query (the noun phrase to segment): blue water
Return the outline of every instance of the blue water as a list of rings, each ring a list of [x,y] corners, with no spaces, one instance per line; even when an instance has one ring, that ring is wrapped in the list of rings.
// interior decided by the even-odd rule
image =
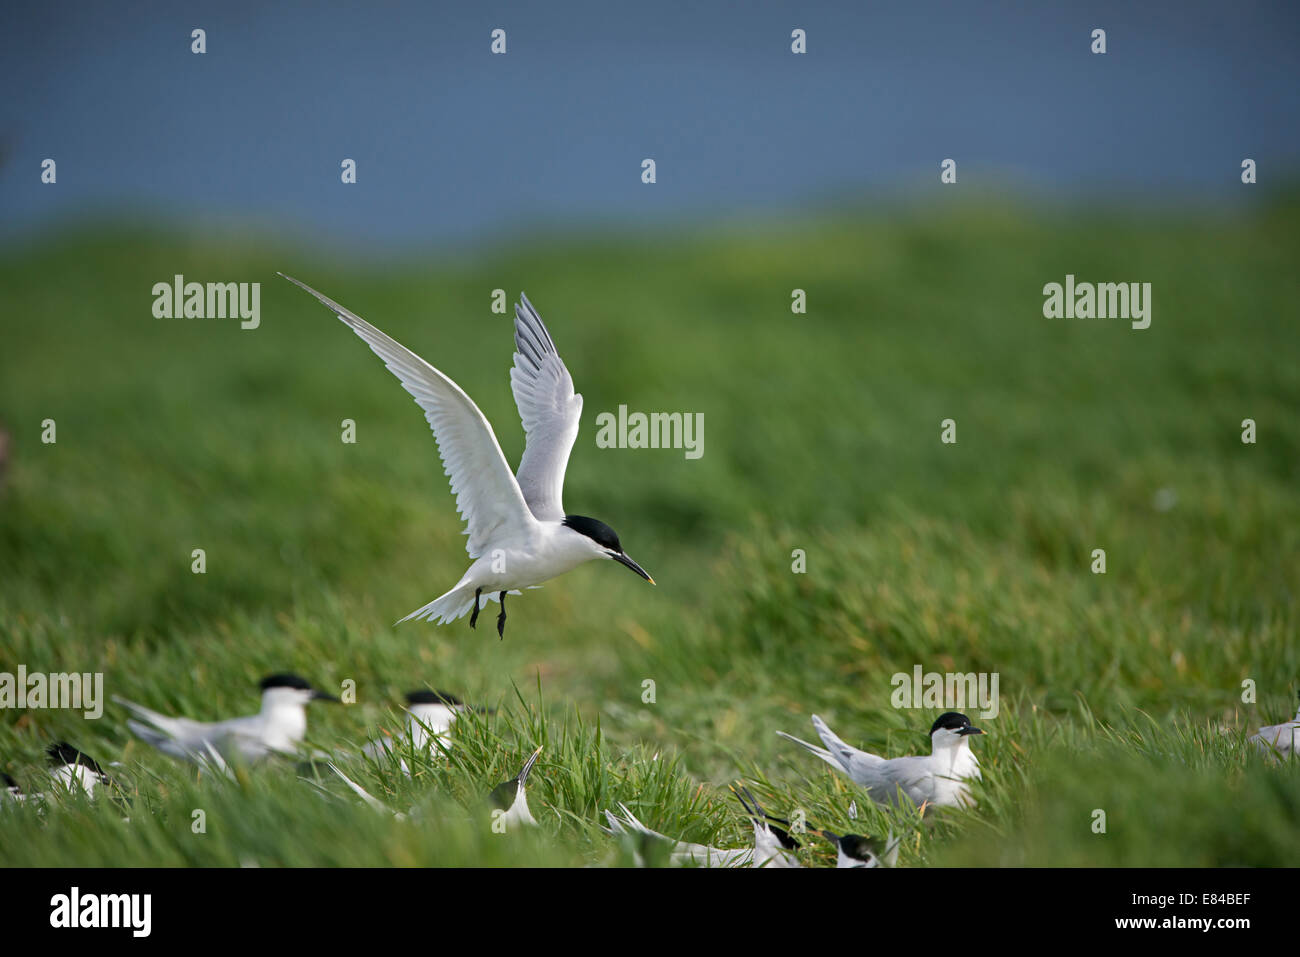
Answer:
[[[463,243],[541,224],[641,224],[795,210],[841,197],[919,195],[939,189],[939,162],[954,157],[963,196],[990,189],[1095,202],[1166,201],[1182,206],[1249,203],[1284,184],[1300,167],[1300,5],[1205,3],[802,3],[572,2],[260,4],[196,2],[42,4],[4,10],[0,46],[5,95],[0,106],[0,235],[12,241],[46,225],[101,211],[170,219],[200,230],[233,224],[300,233],[358,249],[413,241]],[[1248,155],[1259,162],[1259,185],[1240,185],[1240,161]],[[490,31],[507,30],[507,55],[489,54]],[[790,30],[807,30],[809,53],[790,53]],[[340,184],[340,161],[357,160],[358,184]],[[1107,55],[1089,53],[1094,27],[1107,29]],[[207,30],[207,54],[189,52],[193,27]],[[40,163],[57,160],[57,186],[40,183]],[[641,184],[641,160],[657,162],[657,184]]]

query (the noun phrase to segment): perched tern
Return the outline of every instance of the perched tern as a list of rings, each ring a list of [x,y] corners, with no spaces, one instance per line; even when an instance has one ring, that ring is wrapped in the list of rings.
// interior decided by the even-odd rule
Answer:
[[[1250,736],[1248,740],[1257,746],[1264,753],[1283,758],[1294,757],[1300,755],[1300,708],[1294,720],[1276,725],[1261,727],[1256,734]]]
[[[489,795],[489,799],[493,805],[504,813],[494,817],[507,831],[518,825],[536,826],[537,822],[529,809],[526,792],[526,781],[542,749],[540,745],[526,761],[517,775],[495,787]]]
[[[815,831],[829,840],[837,847],[837,868],[871,868],[896,866],[901,839],[892,835],[886,842],[856,834],[837,835],[832,832],[823,829]]]
[[[45,789],[41,791],[25,792],[15,779],[6,773],[0,774],[4,784],[4,801],[44,803],[52,797],[72,793],[82,793],[89,797],[95,797],[99,788],[117,789],[117,784],[100,766],[93,758],[66,742],[58,742],[47,746],[48,772],[45,777]],[[115,795],[115,801],[125,807],[129,806],[129,799],[120,793]]]
[[[140,738],[167,755],[225,770],[225,761],[236,757],[245,762],[252,762],[272,753],[292,754],[306,733],[306,705],[313,700],[338,701],[336,697],[316,690],[304,679],[296,675],[283,673],[269,676],[261,682],[262,706],[258,714],[209,723],[162,715],[134,702],[114,695],[114,700],[133,711],[142,721],[128,720],[127,725]]]
[[[4,789],[3,796],[6,801],[21,802],[25,800],[25,795],[22,788],[16,780],[7,773],[0,772],[0,777],[3,781]]]
[[[49,786],[45,791],[27,794],[25,799],[45,803],[53,795],[64,795],[77,792],[93,799],[99,794],[101,789],[107,789],[114,804],[129,812],[131,800],[93,758],[64,741],[49,745],[46,751],[49,764],[48,777]]]
[[[792,825],[788,820],[774,817],[766,812],[748,789],[743,787],[732,789],[748,815],[754,830],[755,850],[752,862],[753,867],[802,868],[801,864],[794,853],[801,846],[788,830]]]
[[[449,591],[399,620],[426,619],[446,624],[471,612],[470,626],[475,628],[483,596],[501,603],[496,629],[503,638],[506,615],[504,597],[543,583],[594,559],[617,560],[653,585],[653,578],[627,555],[613,529],[596,519],[564,513],[562,494],[567,462],[578,432],[583,402],[540,317],[524,295],[516,308],[514,365],[511,371],[511,386],[527,438],[517,474],[512,474],[489,422],[471,398],[442,372],[343,306],[292,277],[283,276],[319,300],[371,347],[422,409],[433,432],[468,538],[466,546],[472,565]]]
[[[113,782],[94,759],[66,742],[58,742],[49,746],[46,751],[50,766],[49,777],[56,788],[66,791],[83,791],[89,796],[93,796],[98,786],[112,786]]]
[[[738,848],[721,848],[690,842],[678,841],[647,827],[622,803],[618,804],[620,815],[606,809],[607,831],[615,835],[631,835],[661,843],[668,848],[669,862],[673,866],[797,868],[802,866],[793,854],[800,844],[784,829],[772,826],[754,798],[745,791],[750,803],[736,790],[737,797],[745,808],[754,830],[754,846]],[[639,866],[644,863],[638,852],[635,857]]]
[[[895,866],[902,840],[891,834],[887,842],[854,834],[838,835],[828,830],[817,828],[808,828],[808,833],[821,835],[836,845],[838,854],[837,868]],[[742,787],[737,795],[755,823],[757,836],[758,825],[764,821],[782,825],[787,829],[793,826],[788,819],[773,816],[765,811],[747,788]],[[769,824],[769,829],[784,848],[792,850],[800,845],[785,829]],[[799,863],[786,854],[788,862],[776,866],[799,867]],[[852,805],[850,817],[856,818],[856,805]]]
[[[443,691],[418,690],[406,694],[408,715],[404,735],[396,738],[384,736],[371,740],[363,749],[363,753],[372,759],[376,759],[400,747],[408,740],[417,752],[449,747],[451,740],[449,730],[459,713],[476,709],[464,704],[458,697]],[[410,771],[404,758],[400,760],[402,771],[409,776]]]
[[[609,825],[606,831],[615,835],[629,835],[664,843],[669,849],[669,862],[675,866],[691,865],[714,868],[723,867],[747,867],[753,863],[755,851],[753,847],[725,849],[690,842],[678,841],[648,827],[638,820],[625,804],[619,803],[619,816],[606,809],[605,815]],[[640,854],[636,854],[638,865],[642,864]]]
[[[852,747],[835,735],[816,714],[810,718],[825,747],[816,746],[783,732],[777,734],[800,745],[866,789],[871,799],[882,804],[892,803],[900,789],[915,805],[954,806],[974,806],[966,781],[980,778],[979,763],[969,746],[968,736],[983,733],[981,729],[972,726],[965,715],[949,711],[936,719],[930,730],[932,749],[931,755],[911,756],[888,759]]]

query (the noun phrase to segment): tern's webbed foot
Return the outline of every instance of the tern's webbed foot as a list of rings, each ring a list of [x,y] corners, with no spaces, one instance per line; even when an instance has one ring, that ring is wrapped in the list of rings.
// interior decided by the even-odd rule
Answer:
[[[474,608],[470,621],[471,628],[476,628],[476,622],[480,612],[480,602],[481,588],[477,589],[476,588]]]

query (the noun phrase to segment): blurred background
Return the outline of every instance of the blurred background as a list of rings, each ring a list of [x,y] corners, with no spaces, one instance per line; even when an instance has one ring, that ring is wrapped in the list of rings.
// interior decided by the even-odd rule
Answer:
[[[1300,365],[1296,361],[1299,17],[1293,4],[606,4],[135,5],[128,11],[88,3],[6,9],[0,40],[0,192],[0,667],[105,672],[109,692],[206,719],[252,709],[260,676],[289,667],[323,686],[358,681],[358,707],[312,717],[318,744],[361,739],[411,687],[427,684],[498,702],[519,687],[600,727],[633,769],[664,748],[692,783],[770,776],[771,799],[846,814],[850,792],[775,738],[776,728],[803,735],[816,711],[852,743],[895,754],[922,751],[932,714],[892,709],[890,675],[913,670],[999,672],[1003,712],[978,747],[989,779],[981,826],[966,820],[907,844],[904,863],[1283,864],[1300,849],[1297,772],[1246,757],[1240,733],[1295,713],[1300,572]],[[490,311],[492,289],[529,292],[586,400],[564,505],[612,524],[658,589],[611,565],[588,566],[512,604],[508,633],[392,622],[441,593],[467,565],[452,499],[421,413],[363,344],[275,271],[293,274],[358,312],[452,376],[483,408],[512,464],[524,445],[508,383],[511,320]],[[88,821],[26,846],[39,862],[233,863],[428,863],[400,841],[360,839],[315,858],[275,792],[265,796],[265,826],[204,848],[161,836],[145,849]],[[0,764],[34,766],[46,741],[65,736],[92,753],[177,774],[133,741],[113,705],[97,723],[68,712],[4,712]],[[179,274],[198,282],[262,282],[261,324],[154,318],[152,287]],[[1152,283],[1152,324],[1043,318],[1043,285],[1077,279]],[[597,448],[595,416],[618,409],[704,413],[705,453]],[[592,820],[608,794],[559,792],[560,758],[536,786],[574,820]],[[1113,810],[1113,841],[1071,829],[1100,803]],[[740,832],[721,791],[702,839]],[[1243,816],[1212,806],[1228,776]],[[291,851],[266,853],[269,833],[292,834]],[[1107,574],[1090,573],[1093,548],[1107,549]],[[191,574],[191,549],[206,549],[207,574]],[[807,30],[807,54],[790,53],[792,29]],[[807,314],[791,314],[791,290],[807,291]],[[506,30],[507,54],[489,53],[494,28]],[[339,182],[344,158],[357,161],[357,184]],[[943,159],[957,160],[957,183],[939,182]],[[958,423],[955,446],[938,441],[945,418]],[[192,29],[206,30],[206,54],[190,52]],[[1106,55],[1090,53],[1094,28],[1106,30]],[[342,420],[357,422],[357,444],[340,442]],[[1258,163],[1258,183],[1241,183],[1244,158]],[[57,183],[40,182],[44,159],[57,160]],[[1245,418],[1257,421],[1258,443],[1240,441]],[[641,182],[642,159],[656,160],[656,183]]]
[[[129,15],[90,2],[8,9],[0,49],[13,93],[0,108],[6,155],[4,232],[12,239],[94,213],[164,218],[193,230],[229,227],[307,236],[358,257],[416,243],[455,243],[515,236],[532,225],[633,228],[837,207],[847,197],[871,196],[871,204],[937,194],[939,161],[957,159],[961,196],[986,195],[995,184],[1019,195],[1112,204],[1241,208],[1276,192],[1300,155],[1295,75],[1299,18],[1293,4],[1157,3],[659,3],[649,6],[569,1],[557,4],[281,3],[136,4]],[[48,155],[60,163],[58,189],[41,189],[35,172]],[[1247,155],[1263,167],[1257,188],[1243,190],[1236,172]],[[342,190],[338,166],[344,157],[358,161],[358,183]],[[653,190],[640,184],[640,162],[655,157],[660,172]],[[490,32],[506,30],[507,54],[490,55]],[[806,30],[808,54],[791,54],[792,29]],[[207,54],[190,53],[193,28],[207,31]],[[1090,53],[1095,28],[1107,30],[1107,54]]]

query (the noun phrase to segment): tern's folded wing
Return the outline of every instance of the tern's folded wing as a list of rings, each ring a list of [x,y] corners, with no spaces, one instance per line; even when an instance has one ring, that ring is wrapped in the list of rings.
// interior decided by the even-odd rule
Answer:
[[[137,717],[168,737],[175,739],[182,739],[200,735],[208,725],[190,719],[166,716],[137,703],[115,695],[112,700],[132,711]]]
[[[522,303],[516,306],[514,366],[511,371],[511,385],[526,436],[526,443],[517,476],[521,491],[534,516],[539,520],[560,521],[565,515],[562,503],[563,484],[568,460],[578,432],[583,398],[575,393],[572,379],[540,317],[527,298],[521,294]]]
[[[872,790],[875,799],[890,801],[894,799],[899,788],[914,803],[920,805],[923,801],[932,800],[935,788],[933,770],[930,760],[925,756],[910,756],[886,760],[873,767],[873,773],[879,777],[879,784],[874,784]]]
[[[452,380],[404,346],[336,302],[295,279],[284,277],[314,296],[365,341],[421,407],[434,435],[460,513],[466,524],[467,550],[471,558],[480,558],[498,528],[523,529],[533,517],[511,472],[489,422],[469,396]]]
[[[1299,736],[1296,731],[1300,728],[1300,724],[1290,722],[1278,725],[1261,727],[1255,735],[1251,736],[1247,739],[1265,753],[1286,756],[1291,753],[1294,743]]]

